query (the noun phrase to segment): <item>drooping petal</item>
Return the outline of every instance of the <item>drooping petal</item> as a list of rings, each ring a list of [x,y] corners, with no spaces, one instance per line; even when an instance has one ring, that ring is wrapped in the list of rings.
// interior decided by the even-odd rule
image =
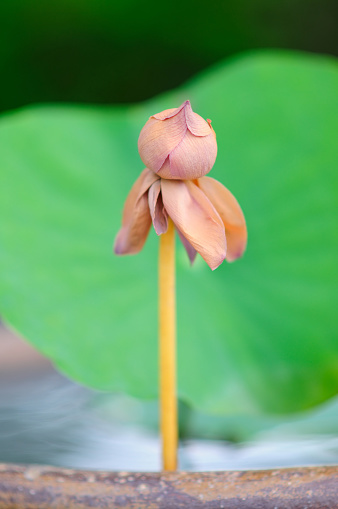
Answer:
[[[150,212],[154,228],[157,234],[160,235],[166,232],[168,228],[168,217],[163,204],[161,193],[161,189],[160,180],[156,180],[151,186],[148,193],[148,200]]]
[[[217,154],[217,146],[214,132],[208,127],[210,135],[202,137],[195,136],[188,130],[182,140],[170,154],[169,156],[170,170],[173,178],[193,180],[203,176],[211,170],[215,162]],[[157,173],[162,176],[161,170]]]
[[[161,186],[163,202],[166,210],[177,228],[195,249],[200,254],[210,267],[213,270],[219,266],[225,258],[226,254],[226,242],[223,222],[214,207],[206,196],[193,182],[187,181],[178,181],[161,179]]]
[[[123,212],[122,223],[122,227],[118,233],[115,240],[114,249],[115,254],[121,255],[126,254],[135,254],[141,250],[146,240],[151,224],[151,219],[148,202],[148,189],[159,177],[147,168],[141,174],[134,184],[126,200]]]
[[[176,227],[177,232],[184,247],[188,255],[191,264],[193,264],[196,257],[197,252],[193,246],[190,243],[184,236],[180,230]]]
[[[235,260],[241,256],[245,250],[247,242],[247,231],[245,219],[242,211],[236,199],[229,190],[218,181],[210,177],[203,177],[198,179],[197,183],[199,187],[209,199],[219,214],[224,224],[227,242],[227,251],[226,260],[230,262]]]

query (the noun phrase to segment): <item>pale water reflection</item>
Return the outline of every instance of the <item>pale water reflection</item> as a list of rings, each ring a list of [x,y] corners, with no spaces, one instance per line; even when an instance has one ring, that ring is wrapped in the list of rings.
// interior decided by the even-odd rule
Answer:
[[[53,373],[35,379],[1,384],[0,395],[0,462],[37,463],[78,468],[141,471],[156,471],[160,469],[160,446],[156,428],[156,404],[144,404],[123,396],[109,396],[84,389]],[[213,470],[267,468],[302,465],[338,464],[338,435],[294,435],[281,426],[260,432],[251,441],[235,444],[220,440],[190,439],[181,442],[179,454],[181,470]]]
[[[48,362],[35,354],[23,342],[18,351],[13,346],[16,340],[10,335],[0,335],[0,462],[35,463],[89,469],[144,471],[158,471],[160,467],[160,445],[158,435],[158,412],[156,402],[142,402],[123,395],[111,395],[89,390],[75,384],[54,371]],[[179,462],[181,470],[211,470],[248,469],[329,464],[338,464],[338,400],[334,399],[319,408],[294,418],[253,420],[247,417],[213,418],[190,411],[183,405],[181,429],[184,439],[180,441]],[[205,437],[222,438],[212,440]]]

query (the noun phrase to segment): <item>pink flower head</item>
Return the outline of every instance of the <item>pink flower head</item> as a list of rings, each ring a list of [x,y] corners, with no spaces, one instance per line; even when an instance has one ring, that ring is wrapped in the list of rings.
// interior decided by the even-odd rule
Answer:
[[[225,259],[230,262],[243,255],[247,241],[247,231],[244,215],[237,201],[230,191],[219,182],[204,175],[210,170],[215,160],[217,150],[214,132],[208,124],[192,111],[188,100],[180,108],[165,111],[150,118],[141,132],[139,143],[139,150],[144,162],[148,159],[149,166],[141,174],[134,184],[126,200],[123,213],[122,226],[115,240],[115,253],[120,255],[138,253],[146,241],[152,222],[157,235],[167,232],[169,216],[173,222],[192,263],[198,251],[213,271]],[[162,127],[167,121],[171,122],[168,129]],[[192,160],[198,170],[193,172]]]
[[[193,112],[189,101],[185,101],[179,108],[166,110],[160,113],[151,116],[141,131],[138,142],[140,156],[145,166],[163,178],[179,180],[192,180],[206,175],[214,165],[217,153],[217,146],[215,133],[210,124],[197,114]]]

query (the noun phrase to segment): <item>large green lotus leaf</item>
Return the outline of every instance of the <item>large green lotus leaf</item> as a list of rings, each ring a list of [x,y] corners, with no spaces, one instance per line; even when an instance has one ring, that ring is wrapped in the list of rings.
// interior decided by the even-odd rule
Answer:
[[[336,328],[337,287],[337,106],[338,72],[334,61],[328,58],[275,52],[249,55],[219,66],[196,78],[183,88],[138,106],[109,108],[54,106],[30,108],[3,116],[0,125],[0,273],[0,309],[4,320],[55,362],[60,370],[83,384],[106,390],[123,391],[139,397],[157,397],[157,268],[158,238],[153,231],[140,255],[120,258],[111,254],[114,237],[120,227],[122,206],[130,187],[143,168],[137,152],[137,135],[149,115],[174,106],[189,98],[195,111],[211,119],[218,138],[219,154],[211,175],[224,183],[236,195],[247,217],[249,240],[244,258],[213,271],[199,258],[191,269],[181,245],[177,252],[178,332],[178,375],[180,396],[205,411],[250,413],[298,411],[318,403],[338,392],[338,344]]]

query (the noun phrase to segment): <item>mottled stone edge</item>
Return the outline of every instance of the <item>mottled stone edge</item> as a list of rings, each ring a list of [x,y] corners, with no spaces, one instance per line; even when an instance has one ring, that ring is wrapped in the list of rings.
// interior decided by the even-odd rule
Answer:
[[[308,508],[333,509],[338,508],[338,466],[307,467],[266,470],[202,472],[165,472],[153,473],[86,471],[35,465],[0,464],[0,509],[87,509],[91,508],[130,509],[221,509],[253,509],[301,509]]]

